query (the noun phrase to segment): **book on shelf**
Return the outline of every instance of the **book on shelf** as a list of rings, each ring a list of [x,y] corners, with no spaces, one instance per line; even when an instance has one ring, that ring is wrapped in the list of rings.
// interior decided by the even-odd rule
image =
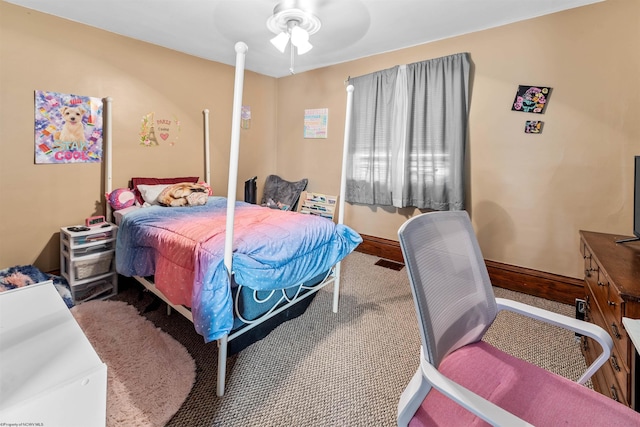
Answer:
[[[299,212],[305,214],[310,214],[320,216],[328,219],[333,220],[337,204],[337,196],[329,195],[313,192],[304,192],[301,197]]]

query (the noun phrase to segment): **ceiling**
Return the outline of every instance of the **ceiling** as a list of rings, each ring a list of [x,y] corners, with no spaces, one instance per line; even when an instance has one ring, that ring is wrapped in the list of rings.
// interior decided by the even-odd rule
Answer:
[[[243,40],[249,47],[245,63],[246,69],[273,77],[282,77],[290,74],[290,57],[288,49],[283,55],[268,42],[273,36],[265,23],[280,0],[4,0],[11,3],[202,58],[231,65],[235,64],[235,43]],[[482,30],[597,2],[604,0],[299,0],[308,3],[321,22],[321,29],[309,38],[314,47],[310,52],[295,58],[295,72],[299,73],[356,59]]]

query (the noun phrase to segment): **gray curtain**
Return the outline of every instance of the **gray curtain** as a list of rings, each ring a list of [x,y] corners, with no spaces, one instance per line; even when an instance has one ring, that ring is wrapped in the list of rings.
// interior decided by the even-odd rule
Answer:
[[[354,87],[352,124],[347,162],[347,187],[345,197],[347,202],[373,205],[414,206],[421,209],[454,210],[464,209],[464,153],[468,118],[470,61],[467,52],[397,67],[350,79]]]

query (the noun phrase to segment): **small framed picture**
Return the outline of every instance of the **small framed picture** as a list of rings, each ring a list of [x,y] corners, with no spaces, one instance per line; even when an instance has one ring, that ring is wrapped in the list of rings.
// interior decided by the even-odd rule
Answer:
[[[529,113],[543,114],[546,108],[552,88],[541,86],[537,86],[519,85],[511,110]]]
[[[539,134],[542,132],[543,122],[541,121],[526,121],[525,125],[525,129],[524,131],[525,133],[534,134]]]

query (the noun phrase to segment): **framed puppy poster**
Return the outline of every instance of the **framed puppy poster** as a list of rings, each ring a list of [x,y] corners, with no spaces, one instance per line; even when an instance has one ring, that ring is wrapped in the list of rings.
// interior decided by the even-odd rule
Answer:
[[[103,131],[102,114],[103,104],[100,98],[35,90],[35,164],[97,163],[101,161],[103,152]]]

